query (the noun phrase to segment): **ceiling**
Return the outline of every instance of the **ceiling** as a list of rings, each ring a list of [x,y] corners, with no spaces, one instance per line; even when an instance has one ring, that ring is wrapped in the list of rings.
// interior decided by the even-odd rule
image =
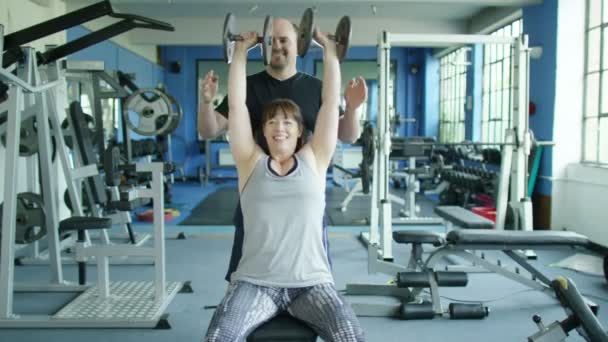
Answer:
[[[348,14],[353,22],[352,45],[376,45],[378,33],[384,30],[392,32],[407,33],[463,34],[472,33],[486,33],[507,23],[505,20],[514,20],[513,16],[521,13],[521,7],[541,4],[543,0],[386,0],[380,1],[358,0],[204,0],[111,0],[112,6],[115,12],[141,15],[170,23],[175,27],[175,32],[170,33],[146,30],[135,30],[129,33],[129,40],[134,44],[174,44],[178,45],[217,44],[226,13],[232,12],[237,18],[239,30],[259,30],[260,19],[268,15],[286,17],[298,23],[305,8],[315,9],[315,22],[324,29],[334,27],[340,17]],[[64,0],[69,11],[98,2],[100,0]]]
[[[542,0],[402,0],[371,1],[367,0],[321,0],[313,1],[297,0],[293,1],[283,0],[111,0],[114,9],[121,12],[138,14],[159,19],[166,18],[195,17],[224,17],[228,11],[239,17],[263,17],[267,15],[290,17],[298,17],[308,7],[314,8],[317,16],[324,17],[340,17],[344,15],[355,17],[365,17],[413,19],[420,20],[428,19],[437,20],[466,20],[470,19],[484,9],[502,7],[518,7],[542,3]],[[64,0],[68,3],[82,4],[98,2],[94,0]]]

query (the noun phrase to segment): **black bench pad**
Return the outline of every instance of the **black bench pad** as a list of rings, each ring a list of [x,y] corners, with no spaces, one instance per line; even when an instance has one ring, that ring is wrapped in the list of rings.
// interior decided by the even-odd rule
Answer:
[[[472,229],[461,229],[451,231],[447,234],[446,239],[449,244],[460,245],[464,244],[469,245],[473,245],[477,244],[482,245],[520,246],[524,245],[535,246],[542,246],[546,245],[553,246],[574,246],[589,247],[590,243],[589,239],[585,236],[574,232],[560,231],[483,231]]]
[[[59,225],[59,231],[64,232],[78,230],[102,229],[106,229],[111,228],[112,222],[110,218],[88,217],[73,216],[68,218],[61,221]]]
[[[459,227],[471,229],[492,229],[494,226],[494,222],[476,214],[468,210],[461,207],[455,206],[439,206],[434,209],[436,214],[444,219],[453,223]]]
[[[418,230],[406,230],[402,231],[393,231],[393,240],[398,243],[408,244],[409,243],[431,244],[434,246],[440,246],[446,243],[445,234],[438,233],[430,231]]]
[[[297,319],[286,313],[281,313],[259,327],[251,334],[247,337],[247,342],[277,342],[281,341],[298,342],[313,342],[317,340],[317,335],[314,330],[304,323]]]

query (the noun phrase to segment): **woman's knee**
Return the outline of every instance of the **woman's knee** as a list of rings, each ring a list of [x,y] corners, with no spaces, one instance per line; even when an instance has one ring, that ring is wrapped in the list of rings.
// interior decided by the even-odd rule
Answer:
[[[226,322],[219,322],[219,324],[212,326],[210,326],[203,341],[206,342],[225,342],[244,341],[243,333],[238,330],[238,326],[231,325]]]

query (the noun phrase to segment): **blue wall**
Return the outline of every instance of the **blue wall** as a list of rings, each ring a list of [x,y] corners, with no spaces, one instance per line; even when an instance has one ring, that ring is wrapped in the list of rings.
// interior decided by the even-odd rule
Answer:
[[[440,64],[438,59],[432,56],[432,50],[428,49],[424,55],[424,66],[423,70],[424,84],[424,95],[422,126],[421,135],[428,136],[438,137],[439,131],[439,110],[440,90],[439,86],[440,82]]]
[[[196,174],[198,167],[204,166],[204,157],[199,153],[197,127],[197,60],[204,59],[223,60],[223,52],[221,46],[162,46],[160,54],[165,67],[164,79],[168,92],[175,96],[177,100],[182,106],[184,117],[174,135],[176,139],[176,148],[174,148],[174,160],[179,163],[184,163],[186,174],[191,176]],[[395,61],[397,66],[397,76],[395,93],[396,111],[403,116],[409,116],[422,115],[421,106],[416,104],[417,92],[423,92],[420,88],[423,80],[421,73],[414,75],[409,73],[409,64],[415,63],[422,64],[423,60],[423,50],[415,49],[393,48],[391,52],[391,59]],[[322,59],[322,51],[318,49],[313,49],[305,57],[299,58],[297,66],[300,71],[315,75],[315,62]],[[350,47],[347,60],[377,60],[377,49],[372,47]],[[169,63],[178,62],[181,66],[181,70],[178,74],[170,72]],[[259,50],[253,48],[249,55],[249,60],[260,60]],[[417,134],[415,125],[407,126],[408,134],[413,135]],[[376,99],[377,88],[369,88],[370,99]],[[399,131],[402,135],[407,128],[404,123]],[[214,155],[212,166],[216,166],[217,159]],[[376,107],[371,108],[371,110],[376,111]]]
[[[525,7],[523,11],[523,23],[524,31],[529,37],[529,46],[542,46],[542,57],[538,59],[531,59],[530,68],[530,101],[536,104],[536,113],[530,116],[530,127],[534,133],[537,140],[553,140],[556,67],[557,21],[557,0],[545,0],[542,5]],[[552,148],[544,148],[539,172],[539,176],[552,176]],[[535,191],[549,196],[552,192],[552,185],[550,180],[539,178],[536,185]]]

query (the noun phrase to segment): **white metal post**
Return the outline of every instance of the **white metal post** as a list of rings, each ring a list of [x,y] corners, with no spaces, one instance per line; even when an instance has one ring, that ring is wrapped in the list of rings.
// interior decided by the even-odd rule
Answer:
[[[371,199],[370,222],[370,229],[368,239],[368,244],[379,244],[379,206],[378,208],[379,200],[379,194],[378,183],[380,178],[379,167],[378,155],[378,151],[376,149],[374,156],[372,167],[373,177],[372,175],[371,190]],[[372,138],[372,139],[376,140],[375,133]]]
[[[390,33],[386,31],[382,31],[380,35],[379,44],[379,92],[378,129],[379,141],[378,145],[379,173],[380,177],[378,177],[380,212],[380,225],[381,229],[380,233],[381,253],[383,259],[392,259],[392,205],[389,196],[389,172],[390,162],[389,157],[391,146],[390,117],[389,88],[388,84],[390,79],[390,58],[391,38]]]
[[[514,221],[515,229],[532,230],[532,226],[524,227],[522,224],[522,216],[520,216],[522,202],[527,196],[527,167],[528,157],[530,150],[530,137],[528,127],[528,86],[529,72],[528,65],[529,60],[528,41],[527,36],[523,35],[516,40],[514,47],[513,83],[514,87],[513,104],[513,128],[515,135],[516,146],[514,150],[513,162],[511,171],[510,204],[513,209],[516,216]]]
[[[4,195],[2,211],[2,218],[0,254],[0,319],[12,319],[13,297],[14,269],[14,246],[16,222],[17,168],[17,164],[19,156],[18,146],[20,137],[18,133],[21,129],[20,113],[22,109],[22,89],[15,85],[9,83],[9,90],[6,138],[5,167],[5,174]]]
[[[512,165],[514,150],[513,144],[515,140],[515,133],[513,129],[506,129],[504,142],[507,144],[502,146],[501,159],[498,190],[496,202],[496,213],[495,230],[504,230],[505,224],[506,214],[509,198],[509,186],[510,172]]]
[[[34,94],[36,101],[41,106],[41,110],[36,113],[36,123],[38,130],[39,157],[41,177],[42,182],[41,187],[45,208],[45,222],[47,229],[47,235],[49,258],[51,270],[51,283],[58,284],[63,284],[63,277],[59,246],[59,235],[58,231],[59,223],[57,213],[58,213],[56,200],[55,179],[51,157],[51,142],[49,121],[49,113],[47,102],[48,90]],[[27,52],[28,65],[33,65],[33,84],[36,86],[42,84],[39,71],[36,65],[35,51],[31,48],[26,48]]]

